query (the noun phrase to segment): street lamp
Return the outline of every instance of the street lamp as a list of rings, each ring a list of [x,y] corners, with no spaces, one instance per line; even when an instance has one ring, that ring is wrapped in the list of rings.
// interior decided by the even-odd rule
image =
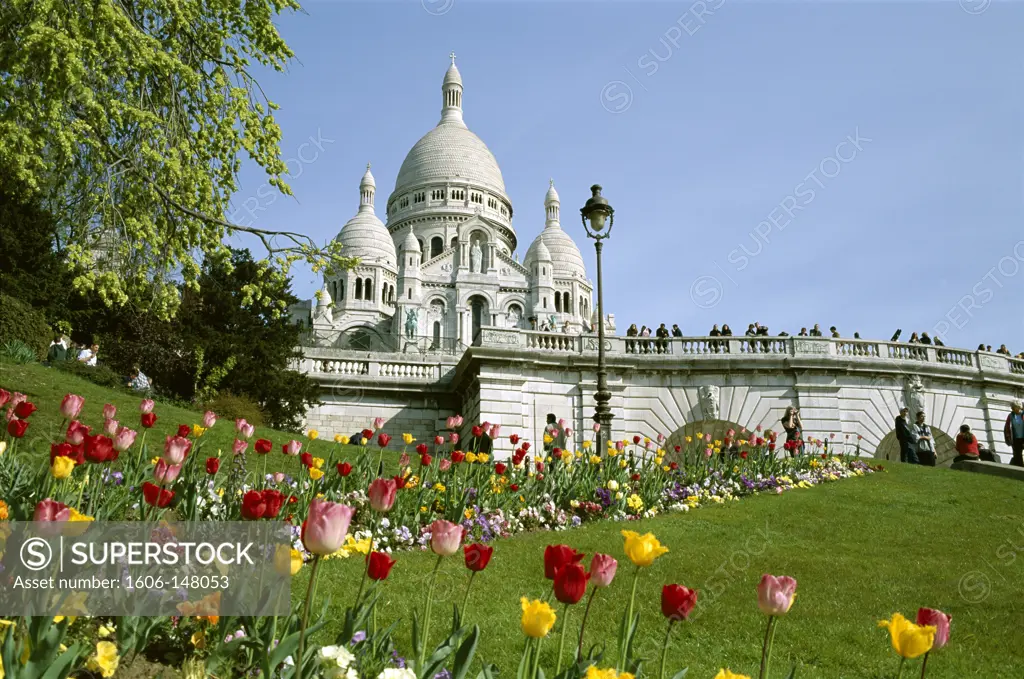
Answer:
[[[601,425],[597,438],[597,455],[604,455],[606,442],[611,440],[611,425],[613,416],[609,403],[611,396],[607,383],[607,374],[605,362],[605,346],[602,267],[602,255],[603,240],[609,237],[614,222],[614,210],[607,200],[601,194],[602,187],[596,184],[591,187],[592,195],[581,210],[581,217],[587,236],[595,240],[597,271],[598,303],[598,355],[596,405],[594,420]]]

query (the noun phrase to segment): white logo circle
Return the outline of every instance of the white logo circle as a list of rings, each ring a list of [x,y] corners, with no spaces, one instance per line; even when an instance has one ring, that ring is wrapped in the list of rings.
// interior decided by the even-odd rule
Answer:
[[[600,95],[601,104],[604,109],[610,113],[615,114],[621,114],[630,108],[633,100],[633,92],[630,86],[622,80],[614,80],[607,83],[602,89]]]
[[[37,571],[41,570],[49,565],[53,558],[52,549],[47,541],[40,537],[34,537],[28,539],[21,545],[20,556],[23,565],[28,569],[32,571]]]

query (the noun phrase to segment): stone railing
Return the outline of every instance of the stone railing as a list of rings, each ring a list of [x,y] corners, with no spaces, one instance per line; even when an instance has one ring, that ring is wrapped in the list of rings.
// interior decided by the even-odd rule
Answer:
[[[306,347],[302,349],[304,357],[293,362],[291,368],[323,382],[357,380],[385,384],[393,383],[429,383],[443,381],[457,362],[459,357],[453,356],[406,354],[399,355],[394,352],[364,352],[327,348]]]
[[[638,359],[676,357],[713,360],[717,359],[750,360],[791,357],[796,358],[832,357],[856,363],[863,360],[893,361],[915,365],[926,364],[992,373],[1008,373],[1015,376],[1024,375],[1024,360],[990,352],[981,352],[940,346],[854,339],[787,336],[677,337],[666,338],[609,336],[605,338],[605,351],[610,356],[634,356]],[[549,354],[589,354],[598,352],[598,339],[596,335],[577,335],[485,327],[481,329],[475,346],[523,350]]]

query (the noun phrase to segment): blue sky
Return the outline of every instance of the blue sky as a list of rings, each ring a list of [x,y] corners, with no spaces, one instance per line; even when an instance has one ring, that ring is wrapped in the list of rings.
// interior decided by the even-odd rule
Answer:
[[[595,275],[593,249],[577,219],[592,183],[600,183],[616,210],[614,233],[605,250],[605,303],[622,332],[629,323],[678,323],[686,334],[703,334],[715,323],[727,322],[738,332],[754,321],[795,334],[801,326],[836,324],[843,335],[888,339],[896,328],[942,334],[951,346],[1006,343],[1015,354],[1024,346],[1024,3],[971,0],[909,3],[629,2],[439,0],[371,2],[309,1],[304,12],[282,18],[279,28],[298,57],[285,74],[264,73],[260,83],[281,108],[282,152],[292,169],[293,198],[271,194],[257,170],[246,166],[231,217],[239,223],[302,231],[322,241],[334,237],[358,206],[358,181],[367,162],[373,162],[379,215],[407,150],[440,119],[441,79],[454,49],[465,85],[465,120],[497,156],[514,209],[520,259],[543,225],[543,197],[552,176],[561,195],[563,224],[582,249],[592,279]],[[294,277],[298,294],[309,297],[320,284],[306,268]]]

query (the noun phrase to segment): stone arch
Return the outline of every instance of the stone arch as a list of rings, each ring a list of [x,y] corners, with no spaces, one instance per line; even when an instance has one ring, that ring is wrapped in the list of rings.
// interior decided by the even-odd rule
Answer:
[[[957,454],[955,440],[937,427],[929,425],[934,439],[936,454],[936,467],[950,467],[953,459]],[[883,437],[876,447],[874,455],[875,459],[884,460],[891,462],[900,462],[900,449],[894,428]]]
[[[677,455],[674,450],[677,445],[685,451],[687,445],[685,440],[688,435],[696,440],[698,434],[711,434],[711,441],[724,440],[727,430],[732,429],[737,433],[734,438],[740,438],[743,425],[733,421],[718,419],[711,420],[703,419],[686,423],[685,425],[671,434],[666,440],[663,449],[667,451],[667,455],[669,459],[675,460]]]

